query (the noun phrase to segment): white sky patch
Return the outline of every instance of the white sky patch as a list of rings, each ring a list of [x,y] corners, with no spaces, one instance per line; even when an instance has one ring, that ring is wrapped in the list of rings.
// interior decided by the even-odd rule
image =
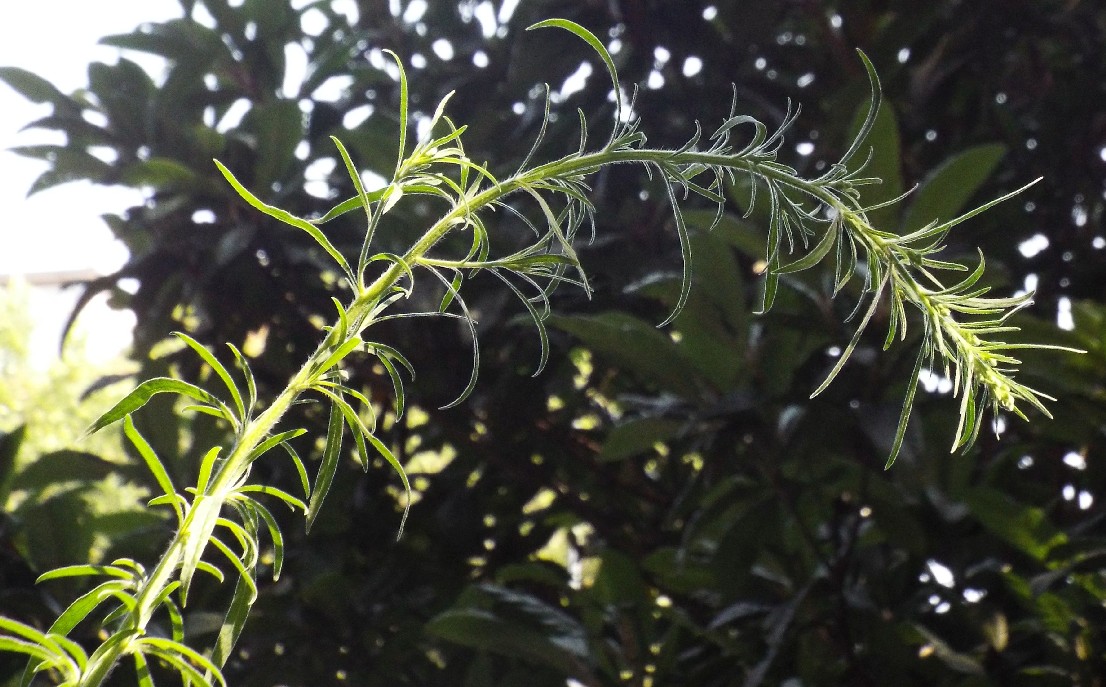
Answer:
[[[402,16],[402,20],[407,23],[412,24],[422,19],[428,7],[428,3],[424,0],[412,0],[404,11]]]
[[[325,199],[330,198],[331,190],[327,180],[337,167],[337,162],[334,158],[326,157],[317,160],[308,165],[304,173],[305,182],[304,188],[307,193],[315,197]]]
[[[481,33],[484,38],[490,38],[495,35],[498,25],[495,9],[491,2],[485,1],[476,5],[473,11],[473,15],[479,24],[481,29]]]
[[[113,237],[99,215],[118,212],[143,202],[142,193],[134,189],[95,186],[87,182],[72,182],[26,198],[30,185],[46,168],[44,163],[7,152],[13,146],[63,142],[57,133],[19,130],[26,124],[49,114],[50,106],[32,103],[8,87],[0,83],[0,174],[6,182],[0,186],[0,203],[6,215],[0,226],[0,275],[89,269],[102,275],[117,270],[127,259],[127,249]],[[121,51],[97,42],[106,35],[132,32],[139,24],[181,17],[180,5],[174,0],[146,0],[141,3],[123,3],[105,12],[103,4],[53,0],[19,4],[17,14],[0,23],[0,64],[24,68],[50,81],[65,94],[87,85],[87,66],[95,60],[115,64]],[[85,308],[78,326],[85,331],[89,355],[95,360],[108,360],[128,344],[134,323],[133,313],[110,310],[104,293]],[[35,321],[32,335],[33,349],[43,355],[35,364],[46,366],[57,353],[61,329],[79,293],[77,289],[47,289],[29,288]],[[125,56],[147,70],[157,84],[164,81],[163,59],[129,51]]]
[[[504,0],[502,5],[498,14],[498,22],[502,24],[509,22],[519,4],[519,0]],[[490,5],[490,3],[485,2],[484,4]]]
[[[439,38],[433,42],[431,47],[434,52],[441,60],[446,61],[452,60],[454,56],[454,49],[452,45],[447,39]]]
[[[1086,208],[1082,205],[1075,205],[1072,209],[1072,220],[1076,227],[1082,227],[1086,225],[1088,220],[1088,214]]]
[[[919,374],[919,380],[925,390],[930,393],[936,393],[945,394],[951,392],[952,388],[952,381],[947,377],[937,372],[926,369],[922,369]]]
[[[698,74],[702,71],[703,65],[702,59],[696,56],[688,56],[685,60],[682,67],[682,74],[686,77],[692,77]]]
[[[216,130],[220,133],[224,133],[238,126],[243,118],[251,108],[251,104],[249,100],[244,98],[239,98],[230,106],[216,125]]]
[[[297,43],[289,43],[284,46],[284,51],[286,67],[284,78],[281,90],[284,97],[293,99],[297,96],[306,76],[309,60],[304,48]]]
[[[1087,468],[1086,458],[1081,454],[1073,451],[1067,453],[1063,458],[1063,462],[1068,466],[1076,470],[1082,471]]]
[[[372,114],[374,110],[373,106],[369,105],[362,105],[351,110],[345,113],[343,117],[343,126],[349,130],[354,130],[366,121]]]
[[[1015,295],[1022,295],[1035,291],[1038,285],[1038,275],[1031,273],[1025,276],[1023,284],[1023,289],[1017,291]]]
[[[593,69],[589,62],[582,62],[576,71],[567,78],[559,90],[558,93],[561,98],[565,98],[584,89],[588,78],[592,75]]]
[[[986,591],[972,588],[967,588],[963,590],[962,595],[965,601],[969,603],[977,603],[986,597]]]
[[[1074,319],[1072,313],[1072,304],[1070,298],[1066,297],[1061,297],[1058,302],[1057,322],[1057,326],[1062,329],[1069,331],[1074,329]]]
[[[312,98],[317,101],[326,102],[337,102],[343,98],[348,92],[354,81],[353,76],[343,75],[336,75],[330,77],[316,88],[312,94]]]
[[[1033,257],[1049,247],[1049,239],[1043,234],[1038,233],[1032,237],[1020,243],[1018,248],[1022,255],[1027,258]]]
[[[947,588],[952,588],[955,584],[955,578],[951,570],[947,567],[933,559],[929,559],[926,563],[929,572],[936,583]]]
[[[329,24],[328,19],[325,14],[316,8],[311,8],[302,14],[300,20],[301,24],[301,28],[305,34],[316,37],[322,34],[326,29]]]

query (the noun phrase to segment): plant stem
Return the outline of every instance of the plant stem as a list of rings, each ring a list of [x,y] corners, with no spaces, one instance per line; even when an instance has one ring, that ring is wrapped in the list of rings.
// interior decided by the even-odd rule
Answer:
[[[327,371],[318,368],[331,355],[336,342],[358,336],[371,322],[371,313],[385,295],[407,275],[404,264],[395,261],[356,295],[347,310],[347,329],[337,338],[327,336],[266,410],[245,423],[230,454],[221,462],[203,494],[199,493],[165,553],[136,594],[137,603],[122,623],[134,632],[127,640],[104,645],[94,654],[80,683],[81,687],[99,687],[121,658],[130,652],[133,640],[143,635],[164,591],[182,565],[188,542],[196,536],[208,541],[215,526],[215,518],[199,518],[203,529],[196,526],[199,507],[221,511],[233,489],[246,477],[254,449],[270,435],[291,405]],[[466,216],[499,202],[510,195],[550,180],[578,179],[613,164],[702,166],[703,170],[719,169],[746,172],[798,191],[846,216],[856,237],[901,279],[897,280],[917,306],[927,313],[941,312],[928,291],[920,288],[908,270],[907,259],[898,246],[868,224],[858,206],[848,204],[829,186],[801,179],[776,163],[711,152],[631,148],[614,149],[569,156],[531,168],[475,194],[455,206],[427,230],[403,255],[405,265],[414,265],[455,228],[464,226]],[[940,325],[950,333],[959,350],[967,347],[962,333],[950,314],[939,319]],[[986,361],[976,355],[972,363],[986,366]]]

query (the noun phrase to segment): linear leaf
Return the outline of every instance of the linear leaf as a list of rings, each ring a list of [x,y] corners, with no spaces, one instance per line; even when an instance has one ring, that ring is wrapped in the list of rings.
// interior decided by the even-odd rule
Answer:
[[[94,433],[142,407],[154,396],[161,393],[175,393],[191,398],[208,405],[216,407],[222,405],[220,401],[202,388],[184,381],[163,377],[155,377],[140,384],[125,397],[93,423],[87,431],[86,435]]]
[[[238,413],[239,421],[246,422],[245,407],[242,397],[229,372],[221,362],[204,346],[188,335],[182,332],[173,332],[174,336],[182,340],[200,356],[204,361],[220,378],[230,393]]]
[[[167,497],[167,501],[173,508],[179,522],[183,520],[184,514],[178,499],[176,490],[169,475],[160,459],[149,444],[137,430],[129,413],[124,418],[124,433],[142,457],[147,467],[161,488],[163,493]]]
[[[786,274],[806,270],[818,264],[829,252],[832,247],[836,244],[841,223],[835,219],[830,225],[822,238],[807,255],[786,265],[781,265],[777,270],[777,274]]]
[[[891,272],[889,271],[873,294],[871,304],[857,328],[851,340],[826,378],[809,397],[813,398],[825,390],[841,370],[851,355],[878,306],[881,296]]]
[[[622,121],[623,106],[617,71],[613,59],[602,42],[592,33],[581,25],[569,20],[557,18],[542,21],[529,26],[526,30],[531,30],[548,27],[555,27],[567,30],[587,42],[603,61],[612,82],[616,105],[616,126],[611,136],[610,142],[614,141],[618,130],[617,123]]]
[[[231,603],[219,631],[211,656],[212,663],[221,668],[226,662],[243,629],[252,605],[250,599],[251,591],[248,583],[241,576],[236,584]]]
[[[332,402],[330,412],[327,437],[321,463],[310,498],[306,519],[306,528],[309,533],[332,483],[340,457],[344,424],[343,416],[336,403]]]
[[[271,217],[305,232],[321,247],[329,254],[342,270],[352,287],[356,287],[357,281],[345,258],[333,245],[330,241],[315,225],[284,210],[267,204],[260,200],[247,190],[221,162],[214,160],[215,164],[223,175],[235,190],[245,201],[256,209]]]
[[[404,527],[411,505],[411,487],[406,473],[402,465],[395,457],[389,448],[373,434],[364,435],[377,451],[391,466],[400,477],[405,490],[406,501],[397,536],[398,540],[402,535]]]
[[[279,433],[270,437],[258,445],[249,455],[247,459],[247,463],[251,463],[268,451],[277,446],[285,443],[291,439],[298,437],[306,433],[305,429],[300,428]]]

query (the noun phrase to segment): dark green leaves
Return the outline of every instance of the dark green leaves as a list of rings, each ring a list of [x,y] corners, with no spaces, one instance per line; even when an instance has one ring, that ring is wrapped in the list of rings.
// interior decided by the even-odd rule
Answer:
[[[426,628],[435,635],[472,648],[525,659],[551,668],[566,676],[587,679],[590,674],[588,649],[583,628],[570,616],[530,595],[493,585],[481,585],[471,591],[473,605],[451,609],[431,620]]]
[[[914,231],[934,220],[950,219],[958,213],[991,175],[1006,152],[1005,147],[996,143],[971,148],[949,159],[929,174],[912,196],[911,202],[901,224],[905,231]]]
[[[49,103],[59,106],[72,101],[52,84],[46,80],[24,69],[17,67],[0,67],[0,79],[13,89],[34,103]]]

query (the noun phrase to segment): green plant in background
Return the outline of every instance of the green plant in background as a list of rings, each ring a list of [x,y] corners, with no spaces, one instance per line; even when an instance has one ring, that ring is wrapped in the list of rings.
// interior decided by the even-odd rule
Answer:
[[[78,564],[47,572],[39,580],[89,576],[107,579],[72,603],[45,632],[9,619],[0,619],[0,648],[31,656],[26,676],[51,670],[62,684],[99,686],[126,656],[134,660],[140,685],[152,685],[149,658],[169,664],[188,682],[224,683],[221,671],[257,597],[256,579],[266,567],[278,578],[283,558],[283,536],[264,499],[270,497],[304,513],[310,528],[334,479],[347,427],[365,469],[377,455],[393,467],[411,493],[402,465],[378,435],[377,409],[365,393],[346,384],[342,364],[355,353],[376,357],[393,382],[395,416],[402,416],[405,398],[401,367],[414,374],[402,352],[364,337],[372,325],[412,314],[389,309],[414,293],[416,277],[432,277],[444,294],[434,315],[458,318],[472,334],[472,374],[452,407],[473,391],[480,363],[475,321],[461,293],[466,280],[479,271],[492,273],[517,296],[534,322],[542,345],[538,372],[549,357],[545,328],[550,294],[561,285],[592,288],[573,245],[593,221],[588,176],[612,165],[639,164],[665,190],[683,252],[683,274],[674,308],[663,324],[674,321],[689,300],[694,255],[681,203],[693,194],[717,204],[716,224],[722,216],[726,193],[740,180],[748,180],[748,208],[768,204],[766,272],[761,312],[772,308],[781,276],[814,267],[833,254],[835,295],[858,274],[864,283],[857,330],[816,394],[838,375],[879,306],[890,311],[885,348],[906,334],[908,303],[921,312],[924,333],[887,463],[892,464],[901,447],[920,374],[925,369],[944,370],[962,400],[953,449],[974,444],[988,408],[1024,415],[1020,403],[1049,413],[1040,400],[1050,398],[1014,380],[1017,363],[1010,351],[1048,346],[1001,342],[997,337],[1015,330],[1005,321],[1032,297],[993,298],[982,285],[983,259],[975,269],[937,257],[951,228],[1021,191],[1015,191],[955,218],[939,219],[901,235],[875,229],[868,216],[888,203],[864,207],[858,189],[880,180],[860,175],[865,166],[853,164],[876,120],[881,92],[873,66],[861,55],[873,88],[870,108],[849,150],[819,178],[807,179],[777,159],[792,113],[776,131],[735,110],[706,138],[700,128],[680,149],[650,148],[633,113],[633,101],[624,104],[614,63],[601,43],[589,31],[567,20],[546,20],[530,28],[557,27],[572,32],[594,48],[606,66],[614,88],[617,120],[607,141],[590,150],[586,120],[581,113],[579,150],[547,163],[532,163],[542,143],[541,133],[516,173],[499,179],[464,152],[461,128],[444,115],[449,95],[438,106],[423,137],[408,151],[406,77],[399,57],[400,122],[397,162],[390,182],[369,192],[343,143],[333,139],[358,194],[312,222],[260,201],[217,161],[229,184],[254,208],[309,235],[332,261],[336,276],[354,294],[346,304],[335,300],[336,315],[322,342],[277,397],[261,400],[247,358],[231,344],[237,374],[191,336],[178,334],[225,387],[219,395],[182,380],[157,378],[145,381],[93,424],[92,432],[118,422],[163,491],[149,503],[170,508],[178,527],[163,556],[150,568],[125,557],[106,565]],[[232,430],[233,441],[206,451],[196,485],[180,491],[152,446],[137,430],[130,415],[163,392],[186,397],[191,410],[220,419]],[[207,653],[187,644],[181,612],[198,571],[222,581],[226,573],[210,559],[225,562],[237,578],[233,597],[214,646]],[[426,196],[442,202],[445,212],[402,254],[374,252],[373,241],[385,216],[407,196]],[[313,484],[291,441],[307,430],[277,428],[288,408],[304,399],[330,408],[324,457]],[[300,476],[304,497],[249,480],[252,464],[270,451],[284,451]],[[508,212],[535,236],[525,248],[497,258],[481,212]],[[336,216],[364,211],[366,226],[360,255],[351,263],[319,227]],[[104,642],[90,654],[66,635],[103,607]],[[445,236],[471,233],[470,249],[460,257],[436,252]],[[944,270],[968,273],[951,287],[936,274]],[[265,534],[274,546],[271,562],[260,554]]]

